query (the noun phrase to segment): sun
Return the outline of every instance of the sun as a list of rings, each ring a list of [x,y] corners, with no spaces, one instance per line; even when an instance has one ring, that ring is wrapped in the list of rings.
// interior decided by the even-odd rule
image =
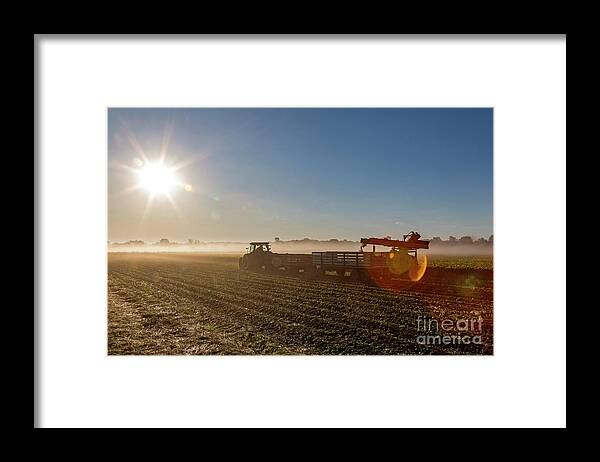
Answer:
[[[171,189],[179,183],[175,175],[174,169],[170,168],[159,162],[154,163],[146,162],[144,166],[138,171],[139,180],[140,180],[139,186],[146,190],[152,194],[168,194]]]

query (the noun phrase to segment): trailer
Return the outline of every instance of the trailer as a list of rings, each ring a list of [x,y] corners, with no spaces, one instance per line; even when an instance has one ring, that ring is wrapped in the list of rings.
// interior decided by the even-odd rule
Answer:
[[[396,240],[389,238],[362,238],[360,251],[336,251],[314,252],[310,254],[304,254],[272,253],[269,242],[251,242],[247,248],[248,252],[240,258],[238,267],[242,270],[269,273],[290,274],[321,278],[330,277],[347,278],[366,281],[381,281],[404,280],[417,281],[421,279],[425,273],[427,262],[426,257],[419,260],[417,253],[419,249],[428,249],[429,241],[420,239],[420,235],[414,231],[404,236],[404,240]],[[376,246],[385,246],[391,249],[385,252],[376,251]],[[367,245],[372,245],[372,251],[364,250]]]

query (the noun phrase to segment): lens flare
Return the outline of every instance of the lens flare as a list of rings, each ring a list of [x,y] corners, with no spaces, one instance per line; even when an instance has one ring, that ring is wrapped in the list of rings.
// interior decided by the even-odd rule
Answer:
[[[391,274],[395,276],[399,276],[406,273],[409,269],[413,261],[413,257],[410,256],[406,250],[401,249],[399,250],[391,251],[388,255],[387,268]]]
[[[416,282],[420,280],[424,275],[426,271],[427,267],[427,255],[424,254],[419,256],[420,257],[416,264],[411,266],[409,270],[409,277],[411,281]]]

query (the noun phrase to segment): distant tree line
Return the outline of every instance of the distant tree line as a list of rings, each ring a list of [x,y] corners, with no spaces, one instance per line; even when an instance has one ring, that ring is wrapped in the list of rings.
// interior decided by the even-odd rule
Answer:
[[[193,239],[188,239],[188,243],[182,242],[173,242],[166,238],[161,238],[159,241],[155,242],[148,243],[142,240],[131,240],[124,242],[109,242],[109,246],[176,246],[196,244],[201,244],[200,241]]]
[[[179,242],[171,241],[166,238],[161,238],[158,242],[147,243],[142,240],[131,240],[124,242],[108,242],[109,246],[198,246],[214,244],[247,244],[247,242],[204,242],[197,239],[190,238],[185,242]],[[450,235],[446,241],[437,236],[433,237],[430,241],[430,248],[441,247],[464,246],[493,246],[493,235],[490,235],[487,239],[482,237],[475,239],[471,236],[463,236],[459,238]],[[327,243],[336,244],[358,244],[358,241],[353,241],[345,239],[341,240],[333,238],[326,240],[317,240],[306,237],[302,239],[282,240],[278,237],[274,237],[274,244],[300,244],[304,245],[313,243],[322,245]]]
[[[447,246],[468,245],[466,246],[474,245],[485,246],[489,246],[493,245],[493,235],[490,235],[488,239],[482,237],[474,240],[472,236],[464,236],[457,238],[454,236],[449,236],[448,240],[443,240],[437,236],[432,238],[430,242],[430,247]]]

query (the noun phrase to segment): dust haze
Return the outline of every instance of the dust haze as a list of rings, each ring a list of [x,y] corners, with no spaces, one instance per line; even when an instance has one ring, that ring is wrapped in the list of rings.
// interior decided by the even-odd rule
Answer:
[[[108,242],[108,252],[135,252],[228,253],[237,254],[245,252],[248,246],[248,242],[206,242],[190,239],[186,242],[175,242],[164,238],[156,242],[146,242],[139,240],[133,240],[125,242]],[[481,238],[475,240],[468,236],[457,239],[442,240],[438,238],[430,239],[430,249],[420,251],[430,255],[451,256],[491,256],[493,252],[493,235],[489,239]],[[276,253],[307,253],[323,251],[358,251],[362,248],[360,242],[356,241],[332,239],[328,240],[315,240],[308,238],[294,240],[271,240],[272,251]],[[376,251],[388,252],[389,248],[376,246]],[[368,250],[372,250],[370,245]]]

